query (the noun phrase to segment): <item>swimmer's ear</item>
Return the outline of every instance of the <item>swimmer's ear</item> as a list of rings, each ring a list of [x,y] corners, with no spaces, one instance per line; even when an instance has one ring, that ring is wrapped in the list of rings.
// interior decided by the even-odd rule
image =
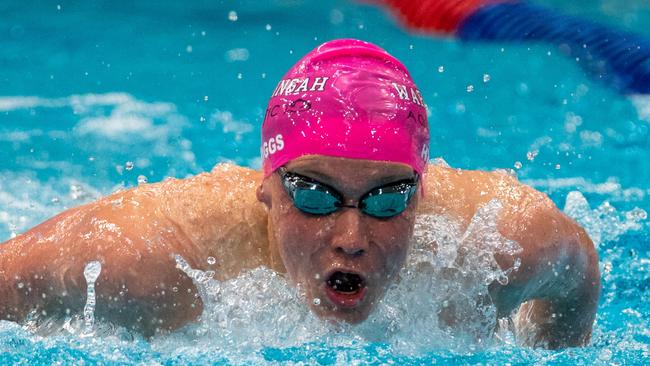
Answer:
[[[271,206],[271,201],[268,189],[266,186],[268,183],[268,179],[264,179],[261,184],[257,187],[256,194],[258,201],[265,204],[268,208],[272,207]]]

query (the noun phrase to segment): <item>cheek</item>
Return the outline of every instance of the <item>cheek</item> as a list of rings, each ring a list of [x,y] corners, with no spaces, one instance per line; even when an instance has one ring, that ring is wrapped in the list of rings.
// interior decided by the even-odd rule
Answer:
[[[389,272],[392,274],[396,272],[400,269],[404,262],[408,253],[413,232],[415,213],[408,211],[393,221],[388,221],[373,231],[376,242],[381,243],[385,257]]]
[[[299,276],[304,273],[311,273],[311,260],[314,252],[319,250],[324,244],[324,230],[322,230],[323,225],[318,218],[308,217],[294,210],[282,210],[282,214],[275,216],[275,232],[279,253],[290,276],[297,280],[296,276]]]

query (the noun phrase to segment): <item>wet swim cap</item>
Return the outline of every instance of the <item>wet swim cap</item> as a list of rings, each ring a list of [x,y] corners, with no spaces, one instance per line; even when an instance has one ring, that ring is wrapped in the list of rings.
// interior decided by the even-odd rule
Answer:
[[[326,42],[310,52],[291,68],[275,89],[269,102],[262,128],[262,149],[263,169],[265,177],[289,161],[304,155],[316,154],[329,156],[403,163],[412,166],[421,176],[425,169],[428,158],[429,131],[424,101],[404,65],[381,48],[370,43],[349,39]]]

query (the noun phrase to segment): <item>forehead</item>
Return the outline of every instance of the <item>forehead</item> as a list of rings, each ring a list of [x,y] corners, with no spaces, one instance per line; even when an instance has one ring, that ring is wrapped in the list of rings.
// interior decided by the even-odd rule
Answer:
[[[320,155],[307,155],[293,160],[286,165],[287,169],[296,173],[305,175],[331,185],[343,192],[347,191],[353,194],[367,189],[376,187],[377,185],[394,181],[411,178],[415,175],[413,168],[406,164],[391,162],[333,157]]]

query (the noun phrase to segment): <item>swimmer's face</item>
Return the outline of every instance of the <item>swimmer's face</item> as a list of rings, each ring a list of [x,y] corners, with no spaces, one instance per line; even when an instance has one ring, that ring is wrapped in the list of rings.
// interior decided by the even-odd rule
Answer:
[[[356,323],[366,319],[404,263],[413,231],[418,194],[414,195],[405,211],[394,217],[383,219],[372,217],[355,208],[345,208],[325,216],[308,215],[296,208],[283,186],[280,176],[277,172],[267,178],[258,191],[258,198],[269,208],[271,256],[277,260],[276,269],[284,266],[290,280],[303,290],[307,301],[319,316]],[[332,187],[342,195],[346,205],[352,204],[356,205],[361,197],[374,188],[414,177],[412,168],[404,164],[318,156],[311,155],[296,159],[285,166],[287,171],[307,177]]]

